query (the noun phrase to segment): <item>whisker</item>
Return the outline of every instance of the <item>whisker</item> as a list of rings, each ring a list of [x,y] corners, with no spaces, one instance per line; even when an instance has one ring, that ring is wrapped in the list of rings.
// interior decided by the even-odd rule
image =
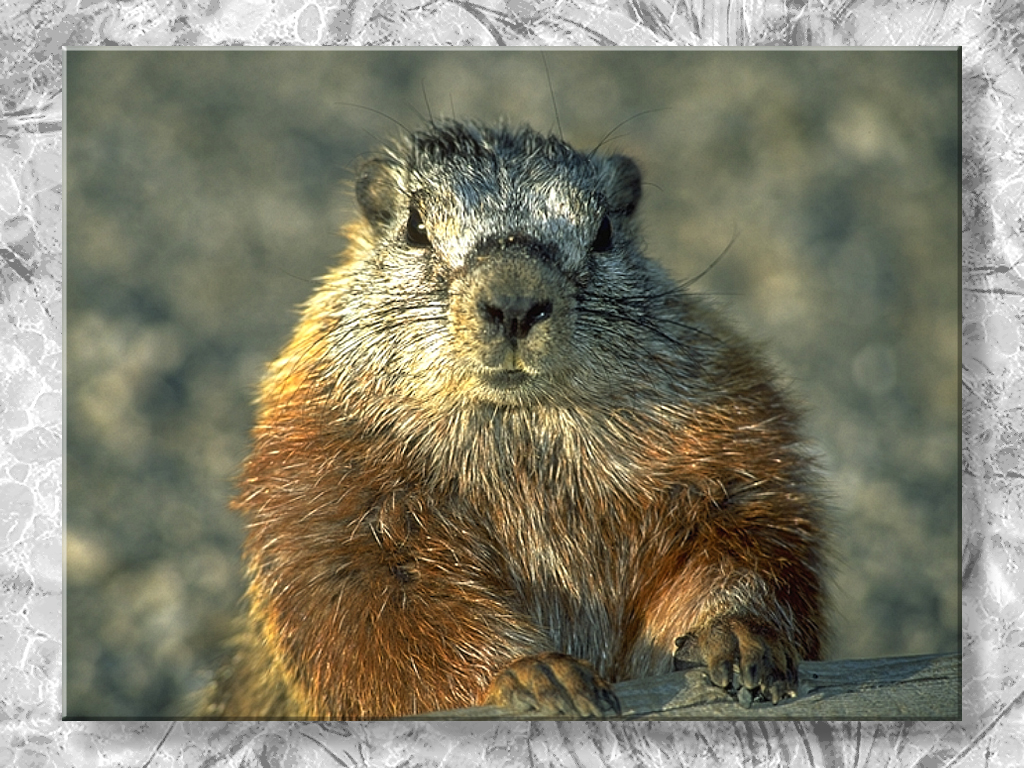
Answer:
[[[685,346],[683,341],[668,334],[649,318],[645,317],[636,317],[605,309],[589,307],[580,309],[581,315],[589,315],[641,328],[654,334],[674,346],[679,347]],[[685,329],[698,333],[708,334],[698,328],[680,324]]]
[[[736,229],[731,239],[722,252],[703,270],[695,276],[682,283],[681,286],[684,289],[701,279],[723,259],[738,239],[740,230]]]

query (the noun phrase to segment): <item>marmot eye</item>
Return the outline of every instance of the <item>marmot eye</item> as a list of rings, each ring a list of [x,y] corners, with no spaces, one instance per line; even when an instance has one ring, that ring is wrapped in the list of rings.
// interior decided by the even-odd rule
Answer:
[[[419,247],[429,247],[431,244],[426,227],[417,208],[411,207],[409,211],[409,216],[406,228],[406,236],[407,242],[411,245]]]
[[[604,252],[609,250],[612,245],[612,228],[610,219],[605,215],[602,219],[593,242],[590,249],[595,252]]]

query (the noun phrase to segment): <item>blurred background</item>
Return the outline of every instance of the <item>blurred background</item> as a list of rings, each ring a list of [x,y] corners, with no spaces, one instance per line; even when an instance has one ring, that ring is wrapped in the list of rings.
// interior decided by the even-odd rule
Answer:
[[[345,245],[336,229],[351,216],[351,171],[362,154],[432,115],[511,120],[562,133],[574,146],[629,153],[646,172],[642,214],[650,253],[682,280],[700,273],[738,236],[728,255],[691,289],[712,296],[741,329],[761,343],[807,415],[807,433],[826,473],[837,534],[834,659],[954,651],[960,648],[959,545],[960,61],[958,51],[763,50],[446,52],[221,50],[153,51],[91,49],[66,53],[66,255],[65,716],[128,719],[183,716],[182,698],[209,680],[243,593],[240,562],[241,522],[227,509],[235,476],[246,454],[255,386],[296,323],[296,309]]]

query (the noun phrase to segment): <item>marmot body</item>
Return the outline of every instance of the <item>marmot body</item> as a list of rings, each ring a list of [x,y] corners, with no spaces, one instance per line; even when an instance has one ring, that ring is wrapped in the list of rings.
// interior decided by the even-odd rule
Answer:
[[[724,686],[733,679],[776,700],[795,688],[797,660],[819,658],[824,633],[823,534],[813,480],[792,412],[757,355],[701,300],[689,295],[643,254],[634,214],[641,194],[640,172],[629,158],[578,152],[559,139],[529,130],[451,121],[433,124],[363,163],[355,187],[362,219],[347,230],[350,244],[343,264],[328,275],[307,305],[295,334],[262,385],[254,444],[235,504],[248,524],[249,630],[209,693],[201,714],[214,717],[375,718],[485,703],[571,715],[609,715],[618,706],[606,683],[672,671],[676,637],[688,636],[680,653],[709,667],[712,681]]]

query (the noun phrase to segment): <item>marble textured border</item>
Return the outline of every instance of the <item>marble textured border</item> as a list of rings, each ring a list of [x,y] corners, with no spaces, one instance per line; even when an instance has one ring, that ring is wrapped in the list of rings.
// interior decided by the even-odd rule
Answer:
[[[1019,765],[1024,755],[1021,662],[1022,537],[1016,527],[1024,489],[1018,447],[1024,388],[1021,320],[1024,315],[1024,255],[1021,236],[1024,189],[1024,81],[1020,52],[1024,14],[1016,0],[889,3],[635,0],[608,4],[594,0],[418,3],[347,0],[335,5],[289,0],[264,5],[237,0],[210,3],[124,2],[69,5],[15,0],[0,10],[3,74],[0,84],[0,424],[0,583],[2,587],[0,765],[276,765],[449,764],[663,764],[816,765]],[[61,536],[62,246],[61,242],[62,46],[250,44],[329,45],[694,45],[963,45],[964,348],[963,353],[963,546],[964,720],[952,723],[642,724],[616,723],[400,723],[352,724],[113,722],[61,722]]]

